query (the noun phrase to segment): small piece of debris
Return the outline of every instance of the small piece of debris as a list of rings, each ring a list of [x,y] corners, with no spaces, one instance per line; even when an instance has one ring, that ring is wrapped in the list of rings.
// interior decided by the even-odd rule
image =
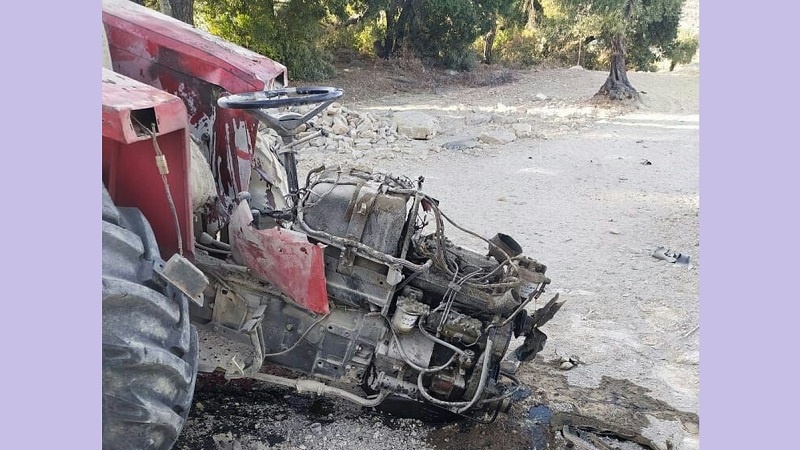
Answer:
[[[619,231],[615,229],[611,229],[610,231],[609,229],[609,233],[613,235],[619,235],[621,234],[620,231]]]
[[[640,163],[643,165],[652,165],[652,162],[646,159],[645,159]]]
[[[684,255],[678,252],[674,252],[662,246],[659,246],[651,252],[651,256],[657,259],[663,260],[678,265],[682,265],[684,266],[689,265],[690,258],[688,255]]]

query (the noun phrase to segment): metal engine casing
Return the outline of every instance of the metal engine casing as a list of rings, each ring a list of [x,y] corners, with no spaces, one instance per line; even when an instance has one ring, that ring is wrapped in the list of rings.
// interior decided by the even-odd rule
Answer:
[[[310,205],[304,205],[304,219],[307,225],[316,230],[322,230],[331,235],[356,241],[388,255],[402,257],[404,253],[402,238],[405,232],[410,195],[400,195],[385,192],[380,183],[333,171],[321,173],[320,179],[311,188]],[[390,267],[384,263],[349,250],[344,250],[334,245],[328,245],[324,251],[326,277],[329,297],[334,301],[358,307],[366,307],[364,300],[380,309],[387,308],[394,293],[394,287],[389,279]],[[324,244],[332,244],[323,240]]]

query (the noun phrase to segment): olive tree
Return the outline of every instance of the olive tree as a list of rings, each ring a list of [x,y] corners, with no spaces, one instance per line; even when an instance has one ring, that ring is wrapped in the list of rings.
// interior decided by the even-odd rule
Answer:
[[[627,70],[629,66],[645,70],[651,68],[653,63],[672,48],[677,37],[679,21],[684,0],[550,0],[553,4],[569,12],[576,19],[576,27],[581,27],[587,35],[591,34],[599,42],[609,46],[610,54],[610,73],[597,95],[613,100],[638,99],[639,95],[628,79]]]

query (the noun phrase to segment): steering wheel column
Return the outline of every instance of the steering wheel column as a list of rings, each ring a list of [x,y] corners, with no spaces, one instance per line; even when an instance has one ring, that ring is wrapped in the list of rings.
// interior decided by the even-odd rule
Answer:
[[[295,196],[299,189],[294,146],[323,134],[323,131],[299,141],[295,140],[296,130],[325,109],[345,93],[340,89],[329,87],[300,87],[227,95],[218,99],[218,105],[223,108],[238,109],[246,110],[260,121],[275,131],[282,139],[283,145],[277,153],[287,173],[287,180],[291,196]],[[318,104],[314,108],[303,114],[291,112],[279,115],[266,110],[310,104]]]

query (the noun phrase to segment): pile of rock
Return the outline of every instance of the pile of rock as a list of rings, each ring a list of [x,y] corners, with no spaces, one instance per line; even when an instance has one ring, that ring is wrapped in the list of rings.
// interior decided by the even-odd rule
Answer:
[[[299,129],[295,139],[300,140],[314,134],[321,129],[325,134],[297,146],[298,150],[305,148],[314,147],[328,151],[349,152],[353,150],[361,150],[370,148],[375,145],[388,145],[403,137],[399,134],[397,124],[384,118],[377,117],[371,113],[360,113],[345,107],[338,103],[333,103],[319,116],[313,119],[311,124],[302,125]]]

